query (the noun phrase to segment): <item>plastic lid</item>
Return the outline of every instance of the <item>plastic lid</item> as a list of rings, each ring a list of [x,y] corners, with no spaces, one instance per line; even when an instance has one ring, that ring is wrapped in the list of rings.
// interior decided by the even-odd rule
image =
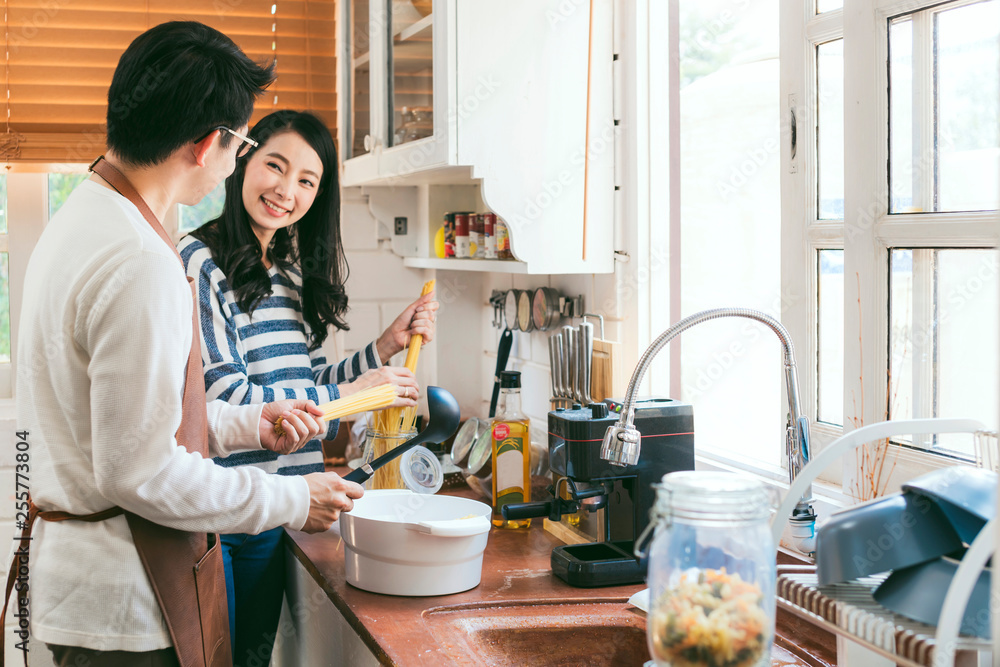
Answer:
[[[419,494],[433,494],[440,490],[443,484],[444,473],[440,461],[430,450],[420,445],[416,445],[402,454],[400,461],[400,475],[407,489]]]
[[[657,487],[657,500],[655,512],[659,517],[692,520],[721,521],[753,521],[770,517],[771,497],[763,483],[753,478],[731,473],[703,471],[679,471],[664,475],[661,482]]]
[[[503,371],[500,375],[500,388],[520,388],[521,386],[520,371]]]
[[[454,438],[450,454],[453,463],[461,468],[466,465],[468,461],[472,447],[477,440],[486,431],[486,424],[475,417],[469,417],[461,427]]]

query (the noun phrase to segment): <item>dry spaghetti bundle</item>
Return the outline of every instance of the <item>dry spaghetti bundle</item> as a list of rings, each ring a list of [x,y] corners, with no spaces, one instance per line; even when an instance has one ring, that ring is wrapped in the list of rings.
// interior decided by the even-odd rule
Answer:
[[[328,421],[351,415],[384,408],[392,403],[396,397],[395,387],[390,384],[385,384],[360,391],[350,396],[338,399],[318,406],[323,412],[323,420]],[[279,417],[274,426],[275,433],[281,436],[284,432],[280,425],[283,419]]]
[[[416,416],[416,407],[408,408],[388,408],[375,413],[371,430],[375,432],[368,435],[373,450],[371,458],[376,458],[406,441],[409,433],[413,432]],[[376,470],[369,487],[374,489],[405,488],[399,470],[399,460],[397,459]],[[415,373],[418,359],[423,341],[421,335],[417,334],[410,337],[405,363],[405,367]],[[434,290],[435,281],[431,280],[423,285],[421,297]]]

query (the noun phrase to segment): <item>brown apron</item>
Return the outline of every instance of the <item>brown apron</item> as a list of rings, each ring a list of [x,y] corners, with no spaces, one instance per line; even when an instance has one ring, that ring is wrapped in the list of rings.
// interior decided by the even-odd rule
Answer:
[[[77,520],[93,522],[125,514],[137,550],[163,615],[181,667],[231,667],[232,662],[223,560],[218,535],[185,532],[161,526],[116,507],[88,515],[75,515],[64,512],[40,511],[31,502],[27,521],[22,531],[18,553],[27,560],[32,525],[36,517],[50,521]],[[186,370],[181,422],[176,435],[177,443],[188,450],[208,457],[207,415],[197,311],[196,306],[193,315],[193,337]],[[101,156],[90,168],[136,206],[153,229],[177,255],[174,246],[153,213],[125,177]],[[19,557],[14,557],[8,577],[3,609],[0,613],[0,628],[2,628],[9,597],[16,581]],[[19,618],[27,618],[22,605],[28,598],[27,577],[18,589]],[[193,296],[197,298],[193,279],[188,278]],[[0,632],[0,657],[4,649],[4,636]]]

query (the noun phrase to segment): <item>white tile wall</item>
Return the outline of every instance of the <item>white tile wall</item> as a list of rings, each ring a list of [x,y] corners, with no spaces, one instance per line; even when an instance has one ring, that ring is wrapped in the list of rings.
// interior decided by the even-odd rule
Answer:
[[[594,307],[595,286],[599,286],[607,296],[615,292],[615,276],[571,275],[552,276],[496,274],[484,274],[481,309],[477,317],[482,331],[483,360],[479,367],[483,380],[477,416],[486,417],[488,413],[500,334],[499,330],[492,326],[493,313],[487,302],[493,290],[532,289],[541,286],[550,286],[566,296],[584,296],[584,310],[605,315],[607,335],[613,340],[621,340],[614,337],[619,331],[616,308],[609,312],[599,305]],[[531,333],[515,332],[508,369],[522,371],[522,401],[525,412],[532,421],[532,439],[540,443],[545,443],[551,386],[547,339],[554,331],[536,331]],[[579,323],[578,319],[561,321],[559,325]]]

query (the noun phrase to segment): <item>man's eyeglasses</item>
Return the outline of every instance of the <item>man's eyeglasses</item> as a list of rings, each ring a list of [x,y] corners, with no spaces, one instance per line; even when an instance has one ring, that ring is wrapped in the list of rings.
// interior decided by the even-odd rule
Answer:
[[[259,146],[258,142],[225,126],[217,126],[196,140],[195,143],[199,143],[209,136],[213,132],[217,130],[227,132],[242,141],[237,148],[236,158],[243,158],[251,149]]]

